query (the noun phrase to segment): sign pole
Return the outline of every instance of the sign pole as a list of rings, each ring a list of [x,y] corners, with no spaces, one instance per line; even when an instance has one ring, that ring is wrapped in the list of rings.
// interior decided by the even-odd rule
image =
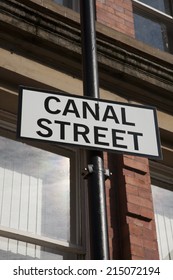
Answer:
[[[97,151],[87,151],[87,156],[89,164],[92,168],[92,171],[88,179],[90,214],[91,242],[92,246],[92,259],[99,260],[109,260],[108,232],[107,221],[106,209],[105,186],[105,174],[103,162],[103,152],[95,150]],[[98,99],[99,97],[98,67],[97,62],[96,41],[95,18],[96,8],[95,4],[95,0],[81,0],[80,3],[81,30],[82,42],[83,75],[83,81],[84,95],[87,96]]]

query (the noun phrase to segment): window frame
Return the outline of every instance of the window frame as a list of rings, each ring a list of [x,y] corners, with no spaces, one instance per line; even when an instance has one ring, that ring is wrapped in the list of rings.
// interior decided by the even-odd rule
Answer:
[[[80,184],[80,177],[78,172],[81,165],[82,156],[80,156],[81,153],[74,149],[67,147],[61,146],[57,144],[51,143],[43,143],[40,141],[35,141],[29,140],[23,141],[22,142],[34,147],[42,149],[46,151],[53,152],[60,155],[69,157],[71,162],[70,167],[70,178],[71,174],[75,174],[75,179],[71,178],[72,182],[73,188],[75,188],[75,192],[71,192],[70,200],[70,204],[74,199],[76,202],[76,207],[70,205],[70,211],[70,215],[75,216],[73,221],[76,225],[76,230],[75,228],[76,236],[75,245],[74,243],[48,237],[27,232],[6,227],[0,225],[0,237],[4,237],[6,238],[24,242],[57,250],[57,254],[71,253],[76,255],[77,259],[83,259],[86,253],[85,246],[86,239],[82,221],[85,217],[83,209],[85,208],[83,200],[81,203],[81,198],[84,194],[82,192],[81,188],[79,188]],[[0,109],[0,136],[8,138],[12,140],[17,141],[15,137],[16,131],[16,125],[17,119],[16,115]]]
[[[141,2],[137,0],[132,0],[133,8],[133,13],[136,14],[143,16],[151,20],[153,20],[153,22],[156,22],[165,24],[167,29],[167,32],[169,32],[169,29],[173,28],[173,4],[171,1],[170,3],[171,15],[165,13],[153,7]],[[173,41],[170,40],[170,36],[168,34],[168,47],[165,51],[169,53],[173,53]],[[155,47],[151,45],[149,45],[152,47]],[[141,41],[144,43],[146,42]]]
[[[62,4],[58,3],[58,1],[54,1],[56,4],[61,5],[68,8],[73,10],[74,11],[78,12],[80,8],[79,6],[80,4],[79,0],[75,1],[77,0],[71,0],[70,2],[70,6],[69,4],[69,0],[62,0]],[[70,7],[71,6],[73,7]]]
[[[156,185],[163,188],[162,186],[164,183],[164,188],[173,191],[173,167],[166,166],[165,164],[160,163],[152,161],[150,161],[150,168],[151,180],[153,185]]]
[[[133,5],[134,11],[137,10],[137,11],[142,10],[140,11],[144,12],[148,17],[149,15],[157,19],[158,20],[162,20],[166,23],[170,23],[173,24],[173,16],[167,14],[161,11],[156,9],[153,7],[141,2],[137,0],[133,0]],[[172,4],[171,7],[171,13],[173,14]]]
[[[24,242],[31,244],[32,244],[45,247],[47,248],[51,248],[55,250],[59,251],[62,253],[67,253],[80,254],[84,254],[85,252],[83,247],[78,245],[56,239],[51,238],[43,236],[40,236],[22,231],[21,230],[17,230],[2,226],[0,226],[0,237],[4,237],[6,238]]]
[[[152,190],[152,185],[156,186],[162,189],[168,190],[173,192],[173,167],[170,167],[164,164],[152,161],[150,161],[150,166],[151,184],[151,188]],[[156,229],[157,235],[157,239],[159,250],[159,256],[161,260],[162,258],[162,245],[164,245],[160,243],[160,237],[159,230],[157,227],[157,217],[155,211],[154,213],[155,217]],[[154,202],[153,204],[153,210],[154,208]],[[152,195],[153,197],[153,193],[152,191]],[[153,199],[154,201],[154,196]],[[168,247],[168,244],[167,245]]]

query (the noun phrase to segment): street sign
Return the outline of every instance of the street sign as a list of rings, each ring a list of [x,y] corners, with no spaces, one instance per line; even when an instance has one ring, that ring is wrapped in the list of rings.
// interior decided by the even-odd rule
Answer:
[[[85,147],[88,149],[106,150],[143,156],[157,158],[161,158],[161,153],[159,133],[158,129],[156,112],[155,108],[147,106],[143,106],[113,102],[107,100],[93,99],[81,96],[76,96],[69,94],[51,92],[42,90],[20,87],[19,98],[18,133],[18,137],[23,138],[27,138],[54,142],[63,144],[74,145],[81,147]]]

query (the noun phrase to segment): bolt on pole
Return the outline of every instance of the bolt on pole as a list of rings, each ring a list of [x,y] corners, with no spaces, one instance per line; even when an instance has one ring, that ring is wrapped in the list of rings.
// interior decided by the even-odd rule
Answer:
[[[89,198],[90,218],[91,240],[92,255],[92,259],[99,260],[109,260],[108,232],[107,221],[106,207],[105,184],[105,173],[103,159],[103,152],[96,150],[94,151],[87,151],[87,156],[88,164],[92,164],[93,168],[91,173],[88,177],[88,190]],[[81,0],[80,3],[81,32],[82,42],[82,51],[83,73],[83,83],[84,95],[90,97],[98,99],[100,98],[99,92],[98,69],[97,59],[96,40],[95,18],[96,12],[96,7],[95,0]]]

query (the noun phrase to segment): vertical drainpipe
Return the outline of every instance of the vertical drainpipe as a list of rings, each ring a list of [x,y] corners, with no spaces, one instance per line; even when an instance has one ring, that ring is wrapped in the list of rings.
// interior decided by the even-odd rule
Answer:
[[[87,159],[90,166],[92,166],[92,173],[88,177],[88,192],[89,196],[90,218],[91,239],[92,249],[91,258],[95,260],[109,260],[108,232],[106,206],[105,183],[105,175],[103,157],[103,152],[97,150],[93,151],[87,151]],[[92,98],[99,99],[100,97],[99,92],[98,69],[97,61],[96,40],[95,20],[96,8],[95,0],[81,0],[80,3],[81,32],[82,42],[82,51],[83,73],[83,85],[84,95]]]

